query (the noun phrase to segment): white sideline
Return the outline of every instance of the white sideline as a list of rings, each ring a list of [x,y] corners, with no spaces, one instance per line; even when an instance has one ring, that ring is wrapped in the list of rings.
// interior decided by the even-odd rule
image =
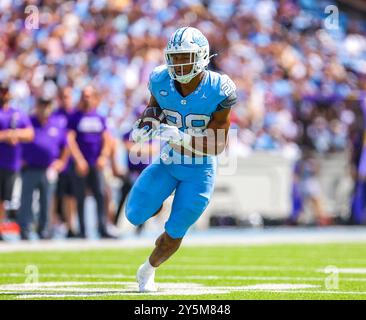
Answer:
[[[305,244],[328,243],[343,243],[366,242],[366,233],[365,227],[339,227],[317,228],[302,228],[281,227],[261,230],[245,229],[236,229],[212,230],[200,232],[197,231],[189,233],[184,240],[184,246],[246,246],[276,244]],[[0,244],[0,252],[32,251],[67,250],[77,251],[95,249],[112,249],[153,247],[156,238],[159,234],[151,234],[138,237],[128,235],[128,238],[117,240],[60,240],[38,241],[20,241],[6,242],[2,241]]]

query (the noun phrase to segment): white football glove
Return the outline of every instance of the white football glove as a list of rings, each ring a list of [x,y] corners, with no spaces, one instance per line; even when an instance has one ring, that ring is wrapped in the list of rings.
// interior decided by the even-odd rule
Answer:
[[[138,119],[133,126],[133,129],[131,133],[131,137],[134,142],[138,143],[142,143],[148,141],[152,138],[153,129],[152,129],[147,126],[146,126],[142,128],[138,128],[139,125],[142,120],[140,119]]]
[[[165,124],[160,124],[159,128],[158,128],[156,134],[155,132],[154,136],[159,136],[159,138],[168,142],[186,147],[190,146],[191,138],[191,136],[179,130],[177,127]]]

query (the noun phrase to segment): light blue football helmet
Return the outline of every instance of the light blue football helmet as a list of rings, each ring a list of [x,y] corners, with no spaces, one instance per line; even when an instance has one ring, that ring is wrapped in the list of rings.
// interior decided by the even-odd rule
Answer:
[[[207,38],[198,29],[191,27],[183,27],[176,30],[169,39],[166,49],[164,51],[168,71],[171,78],[181,83],[188,83],[198,74],[206,68],[210,61],[209,50],[209,44]],[[181,53],[191,53],[191,60],[189,63],[181,64],[173,64],[172,55]],[[187,74],[178,75],[175,71],[175,67],[182,67],[186,65],[193,65],[191,71]]]

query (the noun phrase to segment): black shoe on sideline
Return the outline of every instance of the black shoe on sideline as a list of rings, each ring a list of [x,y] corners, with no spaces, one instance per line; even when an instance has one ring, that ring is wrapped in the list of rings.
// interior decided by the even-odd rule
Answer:
[[[29,231],[23,230],[20,231],[20,236],[21,240],[30,240],[30,235]]]
[[[118,239],[118,237],[107,232],[101,232],[100,235],[101,238],[104,239]]]
[[[76,238],[79,236],[76,234],[71,230],[70,229],[67,233],[66,238],[71,239]]]

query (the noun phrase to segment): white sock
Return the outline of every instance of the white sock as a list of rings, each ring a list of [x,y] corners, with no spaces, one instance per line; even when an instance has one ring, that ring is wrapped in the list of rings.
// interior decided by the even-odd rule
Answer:
[[[144,264],[142,268],[142,272],[143,272],[150,275],[154,273],[156,268],[151,265],[149,261],[149,259],[147,259],[147,260]]]

